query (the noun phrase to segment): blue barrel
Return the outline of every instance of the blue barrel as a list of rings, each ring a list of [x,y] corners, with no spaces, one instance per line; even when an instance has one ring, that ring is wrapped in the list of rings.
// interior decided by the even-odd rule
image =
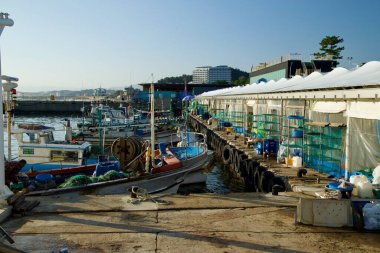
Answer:
[[[267,139],[264,142],[264,152],[273,154],[277,153],[277,147],[276,142],[275,140]]]
[[[164,142],[159,142],[158,147],[159,145],[159,149],[161,153],[162,154],[164,154],[162,155],[166,154],[166,143]]]
[[[113,170],[119,171],[120,168],[119,163],[120,162],[114,161],[110,162],[106,162],[98,163],[96,166],[94,173],[95,176],[99,176],[103,175],[108,172],[108,171]]]
[[[135,132],[136,135],[139,136],[143,136],[144,134],[143,130],[139,129],[136,129]]]
[[[303,130],[295,129],[292,131],[292,138],[302,138],[303,136]]]
[[[257,142],[256,145],[256,153],[260,155],[264,154],[263,153],[263,143],[261,142]]]
[[[53,180],[53,175],[46,173],[42,174],[38,174],[35,178],[37,182],[42,183],[47,183]]]

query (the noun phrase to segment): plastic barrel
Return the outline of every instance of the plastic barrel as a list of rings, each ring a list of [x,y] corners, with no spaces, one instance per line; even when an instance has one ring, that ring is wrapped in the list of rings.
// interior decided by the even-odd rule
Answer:
[[[49,182],[53,180],[53,176],[51,174],[45,173],[43,174],[38,174],[35,179],[37,179],[35,180],[41,183],[45,183]]]
[[[161,153],[162,154],[166,154],[166,143],[164,142],[159,142],[158,147],[159,145],[159,149]]]
[[[256,153],[260,155],[264,154],[263,153],[263,143],[261,142],[257,142],[256,145]]]

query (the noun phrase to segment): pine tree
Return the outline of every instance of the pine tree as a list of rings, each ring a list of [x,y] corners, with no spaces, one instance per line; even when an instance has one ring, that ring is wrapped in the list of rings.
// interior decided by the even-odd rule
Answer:
[[[340,36],[325,36],[327,37],[323,38],[321,42],[319,43],[321,47],[320,48],[320,52],[314,53],[314,55],[317,59],[324,58],[329,55],[332,56],[332,60],[342,59],[341,52],[345,48],[343,47],[338,47],[338,44],[344,42],[343,38],[340,38]]]

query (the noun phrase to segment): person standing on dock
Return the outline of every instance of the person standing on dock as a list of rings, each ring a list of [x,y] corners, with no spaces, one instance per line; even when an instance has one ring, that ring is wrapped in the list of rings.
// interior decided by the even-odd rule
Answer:
[[[213,119],[211,115],[207,122],[208,125],[212,125]]]
[[[22,168],[26,165],[27,162],[23,159],[19,161],[6,161],[5,164],[5,184],[10,187],[10,183],[17,183],[18,181],[18,174]]]

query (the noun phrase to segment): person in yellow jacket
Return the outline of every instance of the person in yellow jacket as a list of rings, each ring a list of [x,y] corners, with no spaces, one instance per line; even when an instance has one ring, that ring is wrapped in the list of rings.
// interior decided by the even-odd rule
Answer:
[[[150,162],[151,156],[151,150],[150,146],[148,146],[146,152],[145,157],[146,155],[146,159],[145,168],[146,173],[149,173]]]

